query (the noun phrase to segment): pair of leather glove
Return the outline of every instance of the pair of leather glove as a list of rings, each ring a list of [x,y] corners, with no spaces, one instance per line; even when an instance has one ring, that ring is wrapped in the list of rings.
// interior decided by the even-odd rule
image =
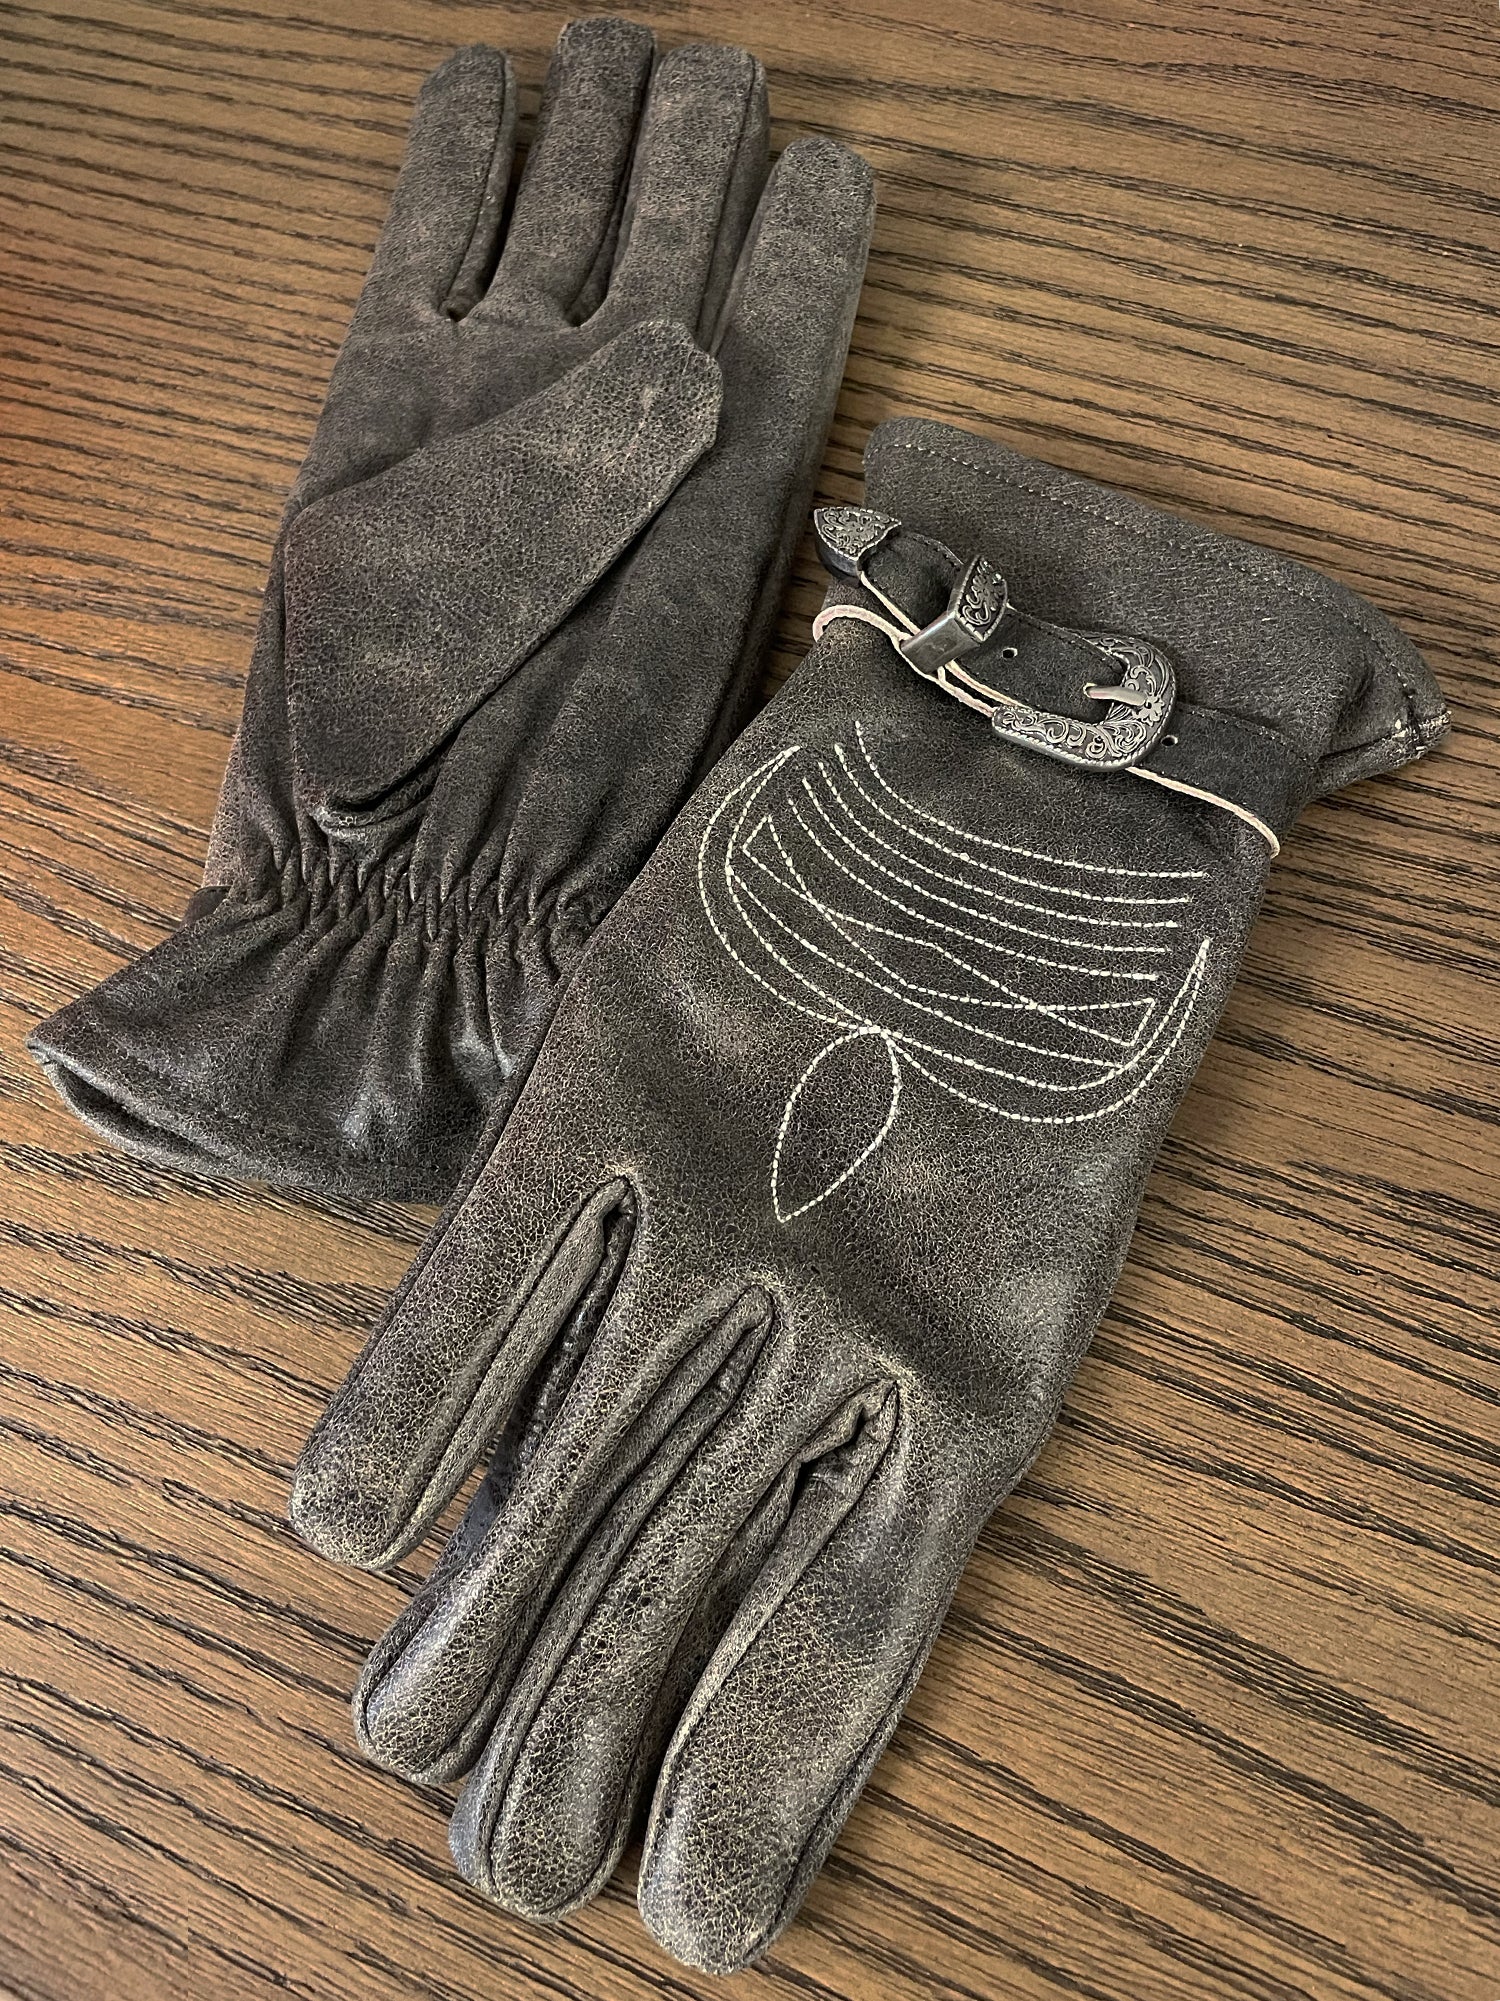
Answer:
[[[71,1103],[120,1138],[164,1156],[398,1192],[446,1183],[486,1101],[490,1119],[445,1215],[302,1457],[292,1507],[302,1535],[334,1559],[382,1567],[412,1548],[481,1463],[488,1469],[430,1580],[375,1649],[354,1698],[359,1739],[376,1761],[425,1782],[467,1775],[451,1837],[463,1873],[513,1911],[555,1918],[599,1891],[643,1812],[642,1914],[670,1952],[718,1972],[752,1960],[789,1920],[902,1712],[979,1528],[1036,1455],[1121,1267],[1147,1169],[1228,995],[1278,838],[1309,800],[1419,755],[1446,727],[1440,695],[1416,653],[1367,603],[1316,574],[940,424],[901,420],[871,438],[864,506],[820,509],[816,528],[833,580],[811,656],[666,825],[731,728],[795,532],[846,341],[870,213],[864,171],[836,146],[790,148],[756,207],[764,123],[758,71],[733,51],[682,51],[660,64],[625,175],[647,54],[635,31],[600,22],[563,38],[536,150],[490,287],[510,87],[498,58],[468,54],[428,85],[387,232],[284,531],[209,870],[212,903],[172,941],[43,1028],[37,1041]],[[631,261],[655,247],[691,322],[627,323]],[[658,197],[654,159],[699,163]]]

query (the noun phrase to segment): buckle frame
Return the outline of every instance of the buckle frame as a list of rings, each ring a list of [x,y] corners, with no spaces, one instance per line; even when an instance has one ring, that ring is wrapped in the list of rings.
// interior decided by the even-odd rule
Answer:
[[[1006,696],[991,715],[991,724],[997,735],[1070,765],[1103,772],[1125,771],[1145,757],[1163,737],[1176,697],[1175,673],[1167,657],[1152,644],[1122,635],[1076,631],[1073,635],[1118,669],[1116,685],[1085,684],[1082,692],[1091,699],[1108,701],[1109,707],[1101,720],[1090,721],[1042,710]]]

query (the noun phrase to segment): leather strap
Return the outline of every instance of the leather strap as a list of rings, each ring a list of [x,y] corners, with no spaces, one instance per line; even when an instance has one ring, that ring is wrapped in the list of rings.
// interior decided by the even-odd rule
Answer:
[[[1126,776],[1147,780],[1232,813],[1260,832],[1275,851],[1278,828],[1287,827],[1315,788],[1312,763],[1284,733],[1254,719],[1176,697],[1159,736],[1125,771],[1098,770],[1097,781]],[[938,682],[959,700],[970,700],[963,688],[977,683],[1003,703],[1021,703],[1049,718],[1096,722],[1106,699],[1084,692],[1113,678],[1099,642],[1110,638],[1053,624],[1008,604],[989,637],[957,663],[958,683]],[[899,651],[913,633],[943,619],[964,566],[953,552],[929,538],[893,524],[893,531],[862,559],[857,574],[837,576],[815,630],[840,617],[854,617],[883,631]],[[1006,709],[997,710],[994,724],[1002,736]],[[891,613],[910,626],[905,633]]]

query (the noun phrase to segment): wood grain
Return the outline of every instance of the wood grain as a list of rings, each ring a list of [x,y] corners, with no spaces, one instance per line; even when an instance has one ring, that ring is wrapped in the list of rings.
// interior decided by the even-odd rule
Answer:
[[[770,69],[779,137],[829,130],[863,147],[881,177],[880,229],[822,489],[849,498],[870,424],[900,410],[944,415],[1317,562],[1371,595],[1429,652],[1458,721],[1442,754],[1312,812],[1282,857],[1239,993],[1153,1180],[1126,1278],[1046,1454],[984,1538],[912,1709],[795,1928],[733,1991],[754,1997],[1069,1997],[1069,2001],[1491,2001],[1500,1990],[1500,1344],[1495,1321],[1496,486],[1496,21],[1492,8],[1323,0],[870,0],[673,0],[645,10],[665,36],[751,39]],[[594,1909],[551,1931],[508,1922],[455,1880],[443,1805],[361,1765],[344,1707],[361,1655],[412,1582],[332,1574],[298,1547],[280,1512],[296,1448],[423,1233],[424,1217],[153,1173],[96,1145],[54,1102],[20,1046],[37,1018],[167,932],[195,886],[274,529],[385,206],[418,79],[453,44],[482,37],[514,51],[530,94],[567,5],[353,0],[64,0],[0,6],[0,438],[6,491],[0,555],[0,1990],[28,2000],[700,1995],[724,1990],[672,1967],[644,1937],[623,1878]],[[780,636],[783,667],[803,648],[817,587],[805,552]]]

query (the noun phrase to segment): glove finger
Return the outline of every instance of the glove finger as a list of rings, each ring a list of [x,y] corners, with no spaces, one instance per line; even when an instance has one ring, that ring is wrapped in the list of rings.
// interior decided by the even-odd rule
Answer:
[[[893,1391],[859,1439],[815,1469],[780,1540],[695,1689],[665,1758],[651,1809],[638,1890],[641,1912],[654,1937],[679,1960],[713,1972],[731,1972],[757,1957],[791,1919],[901,1714],[946,1607],[968,1544],[929,1534],[933,1512],[952,1514],[952,1497],[918,1496],[899,1393]]]
[[[669,315],[705,332],[717,310],[766,176],[768,116],[764,72],[747,50],[727,45],[695,44],[673,49],[657,67],[636,152],[616,256],[603,311],[613,318]]]
[[[789,146],[773,168],[718,324],[715,351],[721,369],[722,393],[715,444],[684,485],[681,507],[663,513],[653,540],[653,558],[670,571],[679,618],[685,626],[724,635],[715,649],[662,653],[645,697],[624,685],[611,698],[622,708],[646,698],[709,761],[739,726],[756,691],[755,670],[778,607],[795,537],[806,515],[823,443],[834,409],[857,306],[873,220],[873,183],[860,156],[832,141],[811,138]],[[655,616],[654,601],[647,600],[635,617]],[[714,550],[711,564],[700,559],[704,547]]]
[[[885,1388],[832,1397],[837,1382],[813,1384],[807,1357],[774,1342],[753,1383],[698,1449],[643,1526],[611,1534],[606,1552],[587,1551],[537,1637],[455,1815],[450,1839],[464,1875],[505,1906],[531,1916],[555,1918],[598,1892],[618,1859],[634,1812],[683,1703],[787,1522],[812,1467],[848,1449],[885,1398]],[[803,1430],[788,1438],[788,1412],[797,1413]],[[818,1402],[833,1412],[819,1428]]]
[[[491,295],[509,311],[581,319],[589,308],[581,303],[596,291],[608,266],[624,200],[634,140],[651,73],[654,39],[648,27],[618,18],[571,22],[561,33],[547,76],[536,135],[521,180]]]
[[[875,212],[873,175],[863,157],[832,139],[813,137],[794,141],[779,158],[767,182],[723,308],[710,334],[710,344],[721,362],[734,415],[742,425],[756,417],[800,453],[806,449],[806,426],[820,413],[826,427],[842,375],[869,248]]]
[[[634,1223],[634,1199],[625,1183],[564,1182],[542,1146],[530,1157],[525,1122],[515,1120],[472,1190],[460,1189],[449,1217],[430,1242],[308,1441],[294,1476],[289,1513],[302,1538],[333,1560],[379,1569],[395,1561],[421,1537],[507,1425],[559,1341],[604,1308],[627,1250]],[[538,1216],[564,1219],[539,1246]]]
[[[479,1752],[536,1625],[586,1540],[615,1504],[613,1536],[623,1519],[643,1520],[698,1446],[739,1397],[771,1324],[769,1303],[758,1289],[734,1298],[711,1298],[678,1319],[665,1340],[641,1340],[640,1327],[653,1324],[647,1300],[630,1301],[590,1347],[568,1396],[484,1532],[460,1562],[443,1564],[371,1653],[354,1700],[360,1743],[375,1761],[426,1783],[465,1770]]]
[[[456,51],[426,79],[417,97],[404,158],[361,299],[361,312],[381,308],[393,295],[461,316],[479,295],[494,259],[512,160],[516,117],[516,91],[509,62],[502,53],[481,45]]]

